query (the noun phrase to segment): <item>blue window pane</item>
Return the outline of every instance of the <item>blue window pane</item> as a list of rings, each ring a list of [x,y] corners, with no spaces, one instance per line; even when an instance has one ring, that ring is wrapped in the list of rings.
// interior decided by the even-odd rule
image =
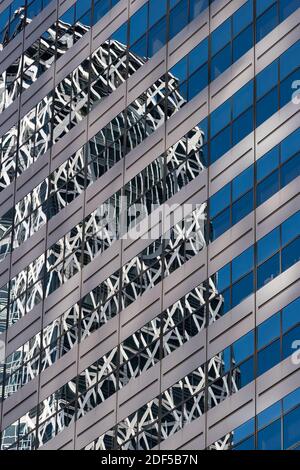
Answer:
[[[133,46],[131,46],[131,51],[138,55],[140,57],[144,57],[145,59],[148,55],[147,46],[147,36],[145,35],[141,38],[136,42],[135,42]]]
[[[230,44],[227,46],[215,55],[211,61],[211,78],[212,82],[215,79],[226,70],[230,66],[232,62],[231,55],[231,49]]]
[[[297,405],[300,404],[300,388],[297,388],[297,389],[290,393],[290,394],[283,398],[283,411],[286,412]]]
[[[208,40],[206,39],[203,41],[190,52],[188,56],[189,60],[189,74],[191,74],[207,61],[208,61]]]
[[[256,111],[256,124],[257,128],[259,126],[265,121],[273,115],[278,109],[278,91],[277,87],[272,90],[260,100],[257,102]]]
[[[218,213],[228,206],[230,205],[230,184],[228,184],[225,186],[211,197],[209,200],[210,208],[210,217],[212,218]]]
[[[256,76],[256,92],[257,98],[259,98],[266,94],[267,92],[277,85],[278,81],[279,70],[278,65],[278,61],[277,61],[272,62],[272,63]]]
[[[170,73],[176,78],[182,81],[186,80],[188,71],[188,60],[186,55],[184,58],[180,60],[177,64],[170,69]]]
[[[254,252],[253,247],[250,247],[232,261],[232,282],[234,282],[246,273],[250,271],[253,267],[253,258]]]
[[[281,81],[280,88],[280,106],[282,107],[289,103],[292,99],[293,88],[292,87],[293,83],[299,79],[299,71],[297,70],[293,73],[282,82]]]
[[[130,19],[130,44],[132,44],[146,32],[147,26],[147,16],[148,18],[147,10],[148,5],[146,4],[133,15]]]
[[[233,146],[240,142],[243,139],[253,131],[253,125],[254,127],[253,118],[253,108],[250,108],[250,109],[240,116],[233,124]]]
[[[257,415],[257,422],[258,430],[262,428],[268,424],[273,421],[281,415],[281,402],[279,401],[274,404],[263,411]]]
[[[211,38],[211,51],[212,55],[216,54],[221,49],[231,40],[231,23],[230,18],[223,23],[212,33]]]
[[[289,48],[286,52],[281,55],[279,59],[280,61],[280,80],[284,79],[284,78],[292,72],[299,63],[298,60],[294,59],[300,57],[300,41],[297,41],[294,45]]]
[[[239,175],[235,177],[232,183],[232,197],[233,201],[240,197],[240,196],[248,191],[253,187],[254,179],[254,169],[252,164],[250,167],[245,170]]]
[[[287,247],[282,250],[282,271],[284,271],[296,263],[300,260],[300,237],[297,238],[297,239],[290,243]]]
[[[211,163],[215,162],[217,160],[228,151],[231,147],[231,139],[230,126],[229,126],[225,129],[214,138],[211,142],[210,149],[210,153]]]
[[[282,244],[284,245],[286,244],[293,239],[299,234],[300,228],[300,211],[299,211],[290,217],[284,222],[283,222],[281,226],[282,228]]]
[[[259,432],[258,435],[258,447],[257,445],[258,450],[281,450],[281,423],[279,419],[273,423]]]
[[[239,428],[234,429],[233,434],[234,444],[239,442],[243,440],[247,437],[255,432],[255,422],[254,418],[252,418],[245,423],[238,427]]]
[[[250,107],[253,103],[253,81],[251,81],[241,88],[238,92],[234,94],[232,98],[233,104],[233,120],[237,117]]]
[[[252,0],[248,0],[247,3],[237,10],[237,11],[233,16],[233,35],[235,36],[253,21],[253,2]]]
[[[261,265],[257,270],[257,289],[259,289],[274,279],[279,274],[280,270],[280,262],[279,253],[275,255],[270,259]]]
[[[167,1],[165,0],[160,0],[158,3],[157,0],[150,0],[149,3],[149,27],[150,27],[166,14],[166,9]]]
[[[279,146],[276,146],[259,159],[256,163],[257,177],[257,181],[259,181],[272,172],[279,164]]]
[[[222,353],[221,357],[222,359],[222,373],[225,373],[229,371],[231,366],[230,359],[231,355],[230,346],[223,350]]]
[[[290,15],[298,8],[299,8],[299,0],[280,0],[279,4],[280,12],[280,21],[283,21]]]
[[[247,297],[253,293],[253,273],[251,272],[235,284],[232,288],[232,308],[233,308],[241,302]]]
[[[127,39],[127,30],[128,32],[127,24],[123,24],[113,35],[112,39],[115,40],[117,40],[124,44],[127,44],[128,40]]]
[[[93,20],[93,24],[100,20],[99,19],[103,17],[110,8],[110,1],[108,0],[104,1],[104,2],[101,0],[100,1],[94,4]],[[82,14],[85,12],[83,11],[80,13]],[[78,12],[76,12],[78,18]],[[78,3],[77,1],[76,6]]]
[[[242,32],[234,39],[233,44],[233,62],[237,61],[242,56],[253,47],[253,27],[252,25]]]
[[[221,308],[219,311],[219,312],[221,316],[226,314],[231,308],[231,301],[230,292],[230,288],[229,288],[221,293],[222,299],[222,303]]]
[[[298,350],[300,346],[299,342],[300,338],[300,326],[296,326],[298,327],[295,327],[287,333],[283,334],[282,345],[283,357],[284,359],[290,356]]]
[[[297,298],[296,300],[291,303],[282,310],[282,327],[284,333],[286,331],[300,321],[300,298]]]
[[[254,206],[253,196],[253,192],[252,190],[246,194],[232,205],[232,223],[233,225],[237,223],[245,217],[253,210]]]
[[[284,187],[300,175],[300,153],[294,157],[282,166],[281,171],[281,187]]]
[[[258,16],[262,13],[274,3],[275,3],[275,0],[256,0],[256,16]]]
[[[272,341],[274,339],[279,337],[280,335],[280,315],[278,312],[260,325],[258,326],[257,331],[257,348],[261,348]]]
[[[169,35],[170,39],[172,38],[187,25],[188,21],[188,1],[186,0],[181,0],[179,4],[178,4],[171,10],[169,20]]]
[[[239,451],[248,450],[254,450],[255,448],[255,441],[254,436],[251,436],[251,437],[247,439],[240,444],[239,444],[232,449],[233,450]]]
[[[261,205],[264,202],[271,197],[277,192],[279,191],[279,169],[272,174],[257,185],[256,197],[257,199],[257,206]]]
[[[229,208],[219,214],[218,216],[213,219],[211,225],[212,229],[213,239],[214,240],[224,233],[229,229],[231,225],[230,220],[230,210]]]
[[[268,258],[280,248],[280,231],[279,227],[277,227],[271,232],[265,236],[257,242],[257,263],[259,264],[263,261]]]
[[[217,108],[211,115],[211,136],[215,135],[229,123],[231,119],[231,109],[230,100],[227,100],[224,104]]]
[[[257,359],[257,372],[258,376],[264,373],[269,370],[273,367],[280,362],[281,358],[280,353],[280,340],[278,339],[262,350],[258,352]]]
[[[219,291],[223,291],[224,289],[230,285],[230,265],[229,263],[226,265],[217,272],[216,277],[217,284],[217,288]]]
[[[281,146],[281,161],[283,162],[287,160],[293,155],[300,150],[300,129],[298,129],[295,131],[282,141]]]
[[[268,10],[261,16],[257,19],[256,26],[256,41],[258,42],[277,26],[278,21],[277,12],[277,6],[275,3],[273,7],[272,7]]]
[[[189,78],[188,89],[188,96],[189,100],[190,100],[206,87],[208,83],[208,66],[207,64],[202,67]]]
[[[284,440],[284,449],[288,449],[296,444],[300,441],[300,406],[286,415],[283,420]]]
[[[233,363],[232,365],[234,366],[238,364],[243,361],[254,353],[254,333],[255,332],[251,331],[245,335],[238,340],[233,343],[232,348],[232,357]]]
[[[148,52],[149,57],[151,57],[160,49],[161,49],[166,42],[166,18],[163,18],[150,29],[148,37],[148,41],[149,45]]]
[[[236,370],[237,375],[235,381],[236,384],[238,389],[240,389],[248,384],[254,380],[254,359],[253,357],[244,362],[244,363],[240,364]],[[233,376],[235,372],[236,371],[233,371]]]
[[[195,18],[208,7],[208,0],[190,0],[190,20],[194,19]]]

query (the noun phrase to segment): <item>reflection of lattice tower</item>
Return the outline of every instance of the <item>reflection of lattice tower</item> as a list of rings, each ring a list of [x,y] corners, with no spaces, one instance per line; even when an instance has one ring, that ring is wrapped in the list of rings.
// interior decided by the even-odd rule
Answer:
[[[89,86],[90,103],[92,103],[109,94],[122,82],[126,80],[126,47],[119,42],[113,40],[104,42],[92,55],[91,60],[87,59],[72,73],[56,87],[54,96],[47,96],[40,102],[36,116],[28,113],[26,120],[22,120],[21,136],[29,135],[27,143],[19,154],[19,163],[25,168],[48,149],[50,140],[44,137],[51,131],[49,123],[52,116],[53,110],[57,111],[67,104],[72,94],[79,90],[83,90],[78,96],[70,117],[65,113],[55,114],[55,139],[63,135],[87,114],[87,78],[89,69],[92,79],[97,79],[97,86]],[[105,129],[105,138],[111,142],[104,156],[112,162],[118,162],[122,157],[125,146],[130,149],[143,140],[164,122],[166,109],[169,117],[175,113],[185,102],[177,90],[178,80],[169,73],[167,97],[165,78],[159,79],[128,107],[127,112],[116,117]],[[189,172],[189,179],[195,178],[203,168],[202,158],[203,132],[196,126],[190,133],[169,149],[163,166],[156,159],[147,169],[149,176],[162,173],[174,167],[176,177],[166,181],[166,194],[168,199],[182,187]],[[51,181],[52,189],[58,190],[56,201],[52,202],[62,209],[68,202],[67,195],[58,189],[69,179],[73,177],[74,192],[79,193],[83,191],[82,178],[75,176],[85,163],[85,152],[100,156],[88,168],[88,185],[96,180],[102,172],[103,165],[104,137],[101,132],[88,143],[88,148],[81,149],[74,154],[67,168],[63,167],[56,180]],[[51,66],[54,56],[54,40],[55,32],[51,27],[41,40],[41,44],[45,51],[45,59],[38,64],[35,63],[36,50],[33,46],[24,58],[24,63],[29,65],[23,80],[7,90],[9,97],[13,101],[17,86],[21,86],[25,89],[45,70]],[[169,321],[174,322],[173,315],[176,309],[184,309],[190,302],[191,308],[203,307],[205,303],[204,294],[205,286],[201,285],[190,294],[184,301],[180,300],[168,310]],[[210,279],[210,316],[217,319],[223,300],[218,294],[214,282]],[[62,55],[64,51],[70,47],[69,26],[61,22],[56,26],[65,31],[58,43],[58,55]],[[83,245],[81,223],[71,231],[68,237],[68,247]],[[63,327],[67,330],[70,324],[75,324],[79,317],[79,307],[77,305],[64,314]],[[38,334],[31,343],[27,345],[26,360],[35,357],[41,346],[41,338]],[[80,376],[80,383],[90,386],[95,379],[97,371],[91,367]],[[145,61],[129,52],[128,69],[130,74],[139,68]],[[48,257],[52,259],[52,264],[60,262],[63,258],[63,244],[58,243]],[[89,252],[95,251],[95,244],[110,246],[113,240],[108,237],[103,240],[91,240],[90,247],[86,242],[83,248]],[[41,259],[31,265],[29,277],[38,279],[45,262]],[[58,324],[54,322],[46,328],[44,334],[48,344],[58,333]],[[62,407],[70,397],[75,396],[75,383],[70,382],[60,400]],[[13,74],[21,70],[21,63],[15,63],[2,75],[2,80],[9,78],[13,83]],[[211,361],[210,372],[217,378],[222,372],[222,361],[218,359]],[[88,216],[85,222],[87,228],[99,226],[98,211]],[[46,123],[34,137],[35,142],[30,139],[30,129],[35,118],[37,122]],[[43,403],[42,421],[53,412],[51,397]],[[71,333],[65,337],[62,347],[68,350],[76,343],[76,335]],[[182,228],[179,224],[173,231],[174,236],[169,245],[174,247],[182,237]],[[16,295],[25,282],[24,273],[20,273],[15,280],[13,288]],[[8,153],[14,145],[8,143],[9,139],[14,140],[17,130],[13,129],[3,137]],[[68,268],[70,277],[78,271],[80,260],[72,257]],[[28,380],[20,376],[15,382],[7,385],[7,394],[20,387],[19,381],[25,384]],[[103,314],[105,322],[114,315],[115,306],[108,303]],[[36,230],[45,223],[46,216],[41,205],[36,222]],[[24,373],[32,378],[36,376],[37,361],[30,364]],[[162,249],[157,249],[152,253],[149,247],[148,259],[149,263],[161,257]],[[119,288],[119,278],[114,284],[112,275],[106,291],[112,293]],[[131,264],[123,274],[129,280],[136,269],[134,258]],[[48,355],[44,360],[42,370],[56,361],[56,355]],[[2,168],[1,181],[6,180],[5,172],[9,171],[13,162],[6,158],[7,166]],[[24,429],[31,430],[31,418],[29,414],[22,418]],[[167,267],[172,273],[172,264],[182,264],[180,251]],[[118,201],[115,197],[111,218],[117,218],[119,214]],[[97,398],[91,394],[86,400],[84,407],[92,407],[91,403],[97,402]],[[130,126],[132,131],[124,142],[122,138],[122,130]],[[196,213],[195,222],[196,231],[200,229],[204,247],[203,224],[199,225]],[[76,25],[75,34],[83,35],[87,28],[82,25]],[[39,285],[29,293],[33,297],[42,297]],[[176,399],[168,395],[164,406],[171,408]],[[43,433],[49,434],[49,428],[40,427],[40,443],[44,442]],[[132,182],[132,193],[135,185],[143,185],[139,174]],[[218,402],[223,392],[222,386],[215,392],[214,401]],[[149,111],[145,122],[141,123],[140,118],[146,106]],[[158,326],[150,331],[145,329],[145,334],[157,335],[160,330]],[[16,320],[24,315],[20,304],[15,314]],[[40,191],[45,189],[40,185],[33,196],[39,201]],[[185,159],[188,154],[187,165],[180,170],[180,162]],[[98,305],[91,293],[91,310]],[[95,311],[95,318],[89,318],[89,324],[100,320]],[[170,423],[168,435],[178,429]],[[204,316],[198,324],[198,332],[203,328]],[[67,422],[73,419],[72,412],[68,410]],[[175,329],[173,333],[180,340],[181,332]],[[124,346],[120,352],[125,356],[129,355]],[[11,367],[17,368],[18,354]],[[199,210],[199,214],[205,212],[205,203]],[[150,274],[156,278],[158,273],[153,269]],[[149,213],[149,208],[145,202],[145,214]],[[18,233],[14,237],[22,239],[22,233]],[[154,194],[158,188],[153,188],[153,198],[158,196]],[[23,211],[27,211],[25,197]],[[114,60],[109,59],[109,53],[113,54]],[[138,268],[147,268],[147,259],[145,265]],[[205,373],[199,369],[197,375]],[[105,357],[104,362],[109,361],[109,357]],[[174,410],[174,420],[178,419]],[[139,375],[137,370],[132,376]],[[135,293],[134,287],[132,293],[134,299]],[[14,215],[17,221],[18,213]]]

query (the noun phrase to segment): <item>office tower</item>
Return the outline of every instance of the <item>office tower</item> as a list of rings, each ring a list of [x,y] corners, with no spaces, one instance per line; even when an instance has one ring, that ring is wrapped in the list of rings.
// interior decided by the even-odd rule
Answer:
[[[298,340],[300,342],[299,311],[299,108],[297,86],[300,74],[299,0],[272,1],[246,0],[173,0],[7,1],[0,8],[1,28],[0,83],[1,173],[0,184],[1,250],[0,266],[1,416],[1,449],[155,450],[160,449],[273,449],[296,448],[300,441]]]

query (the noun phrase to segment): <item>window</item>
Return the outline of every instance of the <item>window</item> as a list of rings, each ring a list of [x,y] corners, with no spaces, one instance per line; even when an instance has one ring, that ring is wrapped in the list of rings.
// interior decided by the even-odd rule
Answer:
[[[210,216],[213,217],[219,212],[222,210],[230,204],[230,184],[228,184],[225,186],[219,191],[210,198]]]
[[[213,136],[220,132],[230,121],[231,119],[231,107],[230,100],[227,100],[227,101],[215,110],[211,115],[211,135]]]
[[[259,289],[274,279],[280,272],[280,260],[279,253],[275,255],[267,261],[258,267],[257,272],[257,289]]]
[[[271,8],[267,10],[264,14],[257,19],[256,26],[257,30],[256,35],[256,41],[258,42],[262,39],[271,31],[275,28],[278,22],[277,11],[277,4],[274,4]]]
[[[283,336],[282,345],[283,355],[283,359],[287,358],[288,357],[300,347],[299,342],[300,336],[300,326],[297,326],[291,330]]]
[[[276,193],[279,189],[279,171],[277,170],[272,174],[257,185],[256,192],[257,206],[261,205],[264,202]]]
[[[251,272],[235,284],[233,285],[232,290],[232,308],[233,308],[241,302],[247,297],[253,293],[253,285],[254,283],[253,272]]]
[[[232,261],[232,282],[234,282],[253,268],[253,256],[254,252],[253,247],[250,247]]]
[[[287,331],[290,328],[300,321],[299,315],[300,307],[300,298],[298,298],[287,306],[282,310],[282,324],[283,332]]]
[[[231,19],[229,18],[223,23],[212,33],[211,38],[211,47],[212,55],[216,54],[219,51],[231,40]]]
[[[279,227],[278,227],[257,242],[257,263],[261,263],[263,261],[268,258],[280,248],[280,231]]]
[[[298,407],[286,415],[285,415],[283,420],[284,444],[284,449],[287,449],[299,443],[300,439],[300,407]]]
[[[236,365],[243,361],[254,353],[254,333],[255,332],[251,331],[245,335],[238,340],[233,343],[232,348],[232,355],[233,365]]]
[[[256,92],[257,98],[260,98],[277,85],[278,81],[278,62],[277,60],[273,62],[268,66],[261,72],[256,76]]]
[[[257,331],[257,348],[261,349],[260,348],[269,343],[276,338],[280,336],[280,315],[281,314],[277,313],[264,322],[258,326]]]
[[[282,402],[278,401],[258,414],[257,417],[257,425],[258,429],[260,429],[264,427],[273,421],[277,418],[279,418],[281,414],[281,403]]]
[[[284,245],[295,238],[299,233],[300,223],[300,211],[299,211],[289,218],[284,222],[283,222],[281,226],[282,236],[282,244]]]
[[[257,446],[258,450],[281,450],[281,423],[279,419],[269,426],[258,432],[258,439]]]
[[[232,223],[233,225],[240,221],[242,219],[247,215],[253,210],[254,203],[253,198],[253,191],[251,190],[236,202],[232,205]]]
[[[227,46],[213,57],[211,61],[211,78],[212,82],[214,80],[226,70],[231,64],[231,47],[229,43]]]
[[[238,34],[248,26],[253,20],[253,1],[249,0],[240,8],[237,11],[233,16],[233,35],[235,36]]]
[[[233,42],[233,62],[237,61],[239,58],[243,56],[246,52],[252,48],[253,44],[253,26],[251,25],[245,30],[236,37]]]
[[[257,374],[258,376],[269,370],[274,366],[279,363],[281,359],[280,352],[280,340],[278,339],[265,348],[258,352],[257,361]]]
[[[259,126],[270,117],[278,110],[278,91],[277,87],[266,94],[261,100],[257,102],[256,111],[256,124],[257,128]]]
[[[230,228],[231,225],[230,220],[230,209],[228,208],[213,219],[211,225],[212,227],[213,239],[217,238]]]

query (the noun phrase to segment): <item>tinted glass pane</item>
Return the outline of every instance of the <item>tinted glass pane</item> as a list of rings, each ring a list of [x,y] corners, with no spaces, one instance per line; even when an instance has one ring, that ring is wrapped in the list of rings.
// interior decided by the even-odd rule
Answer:
[[[194,19],[195,18],[203,11],[208,7],[209,1],[210,0],[190,0],[190,19]]]
[[[213,136],[219,132],[222,129],[230,122],[231,118],[231,109],[230,100],[227,100],[224,104],[219,107],[212,113],[211,114],[211,136]]]
[[[299,349],[300,345],[299,343],[300,339],[300,326],[297,326],[291,330],[284,335],[283,337],[282,344],[283,354],[283,358],[287,358],[288,357]]]
[[[215,239],[221,235],[230,228],[231,225],[230,220],[230,209],[228,208],[213,219],[211,223],[212,231],[213,235],[213,239]]]
[[[217,272],[216,280],[217,282],[217,287],[219,291],[223,291],[226,287],[230,285],[230,264],[227,264]]]
[[[254,436],[252,436],[244,441],[240,444],[239,444],[232,449],[235,450],[240,451],[245,450],[254,450],[255,448],[255,441]]]
[[[179,4],[178,4],[172,9],[170,13],[169,24],[169,37],[172,38],[187,25],[188,21],[188,1],[186,0],[181,0]]]
[[[251,108],[239,117],[233,124],[233,146],[235,145],[252,132],[253,128],[253,108]]]
[[[251,294],[253,293],[253,273],[251,272],[235,284],[232,288],[232,308],[233,308],[241,302],[247,297]]]
[[[299,71],[297,70],[284,80],[280,85],[280,106],[282,107],[284,106],[291,101],[292,97],[291,89],[293,92],[293,83],[297,81],[299,78]]]
[[[281,146],[281,161],[283,162],[287,160],[293,155],[300,150],[300,129],[298,129],[298,130],[289,135],[287,138],[282,141]]]
[[[254,179],[254,169],[252,164],[250,167],[245,170],[239,175],[235,177],[232,183],[232,197],[233,201],[240,197],[241,195],[245,193],[253,187]]]
[[[298,154],[286,163],[283,166],[281,170],[281,187],[285,186],[300,175],[300,154]]]
[[[225,186],[210,198],[209,202],[210,204],[210,216],[213,217],[218,213],[221,211],[230,204],[230,184],[228,184]]]
[[[133,15],[130,19],[130,44],[132,44],[140,37],[146,32],[147,26],[147,16],[148,16],[147,12],[148,8],[147,4],[146,4]]]
[[[274,170],[279,164],[279,146],[277,146],[271,150],[258,160],[256,164],[257,176],[257,180],[259,181],[262,179]]]
[[[253,190],[242,196],[242,197],[232,205],[232,223],[233,225],[240,221],[252,211],[254,206],[253,195]]]
[[[189,73],[191,74],[208,60],[208,40],[206,39],[203,41],[190,52],[188,56],[189,60]]]
[[[233,44],[233,62],[237,61],[240,57],[241,57],[249,50],[253,47],[253,27],[252,25],[242,32],[234,39]]]
[[[300,237],[294,241],[290,243],[287,247],[282,250],[282,271],[284,271],[296,263],[300,260]]]
[[[229,18],[214,31],[211,36],[211,49],[212,55],[216,54],[219,50],[223,48],[231,39],[231,23],[230,18]]]
[[[262,350],[258,353],[257,364],[257,371],[258,375],[260,375],[271,369],[273,367],[280,362],[281,359],[280,354],[280,340],[277,340]]]
[[[228,127],[214,138],[211,142],[210,150],[211,150],[210,156],[211,160],[211,164],[217,160],[228,151],[231,147],[231,139],[230,126],[228,126]]]
[[[233,95],[232,101],[233,115],[233,120],[241,114],[253,104],[253,81],[250,81],[250,82],[241,88],[238,92]]]
[[[161,0],[158,2],[155,0],[150,0],[149,3],[149,25],[150,27],[155,23],[163,16],[165,15],[167,2],[166,0]]]
[[[299,0],[280,0],[279,4],[280,6],[280,21],[283,21],[290,15],[298,8],[299,8]]]
[[[284,449],[288,449],[288,448],[293,446],[300,441],[300,406],[289,413],[285,416],[283,421],[284,439]]]
[[[275,3],[275,0],[256,0],[256,15],[258,16],[261,14],[274,3]]]
[[[277,170],[272,174],[257,185],[257,190],[256,194],[257,202],[257,206],[258,206],[264,202],[276,193],[279,189],[279,171]]]
[[[256,125],[259,126],[270,117],[278,110],[278,91],[277,87],[276,87],[266,95],[263,98],[257,102],[256,113]]]
[[[268,258],[280,248],[280,230],[281,229],[277,228],[271,232],[257,242],[257,263],[259,264],[263,261]]]
[[[281,226],[282,234],[282,244],[284,245],[286,244],[293,239],[299,234],[300,226],[300,211],[296,212],[293,216],[288,218],[285,222],[283,222]]]
[[[272,63],[256,76],[256,88],[257,98],[259,98],[266,94],[267,92],[277,85],[278,81],[278,75],[279,70],[278,63],[279,62],[275,61]]]
[[[166,20],[164,17],[163,19],[150,29],[148,39],[149,46],[148,50],[148,54],[150,57],[152,56],[165,44],[166,40]]]
[[[280,336],[280,314],[278,313],[270,318],[257,327],[257,348],[261,349],[260,348],[269,343],[274,339]]]
[[[257,423],[258,429],[260,429],[273,421],[281,415],[281,402],[279,401],[274,404],[263,411],[257,415]]]
[[[287,306],[282,310],[282,324],[283,332],[287,331],[287,329],[288,329],[300,321],[300,298],[298,298]]]
[[[196,72],[189,78],[188,89],[188,94],[189,100],[190,100],[206,87],[208,82],[208,65],[204,65],[203,67]]]
[[[237,371],[237,375],[235,379],[236,389],[240,389],[245,386],[249,383],[254,379],[254,361],[253,357],[238,366]]]
[[[238,340],[233,343],[232,348],[232,355],[233,365],[237,365],[238,364],[250,356],[254,353],[254,332],[252,331],[242,337]]]
[[[246,4],[241,7],[233,16],[233,32],[234,36],[236,35],[252,22],[253,18],[253,0],[248,0]]]
[[[258,435],[258,450],[281,450],[281,424],[279,419],[273,423],[259,432]]]
[[[175,76],[175,77],[181,81],[183,81],[187,78],[188,68],[188,59],[186,55],[183,59],[178,62],[175,66],[170,69],[170,73]]]
[[[256,26],[257,30],[256,35],[256,39],[257,43],[259,41],[268,34],[271,30],[275,28],[278,22],[277,11],[277,6],[276,4],[268,10],[261,16],[257,19]]]
[[[211,80],[214,80],[230,66],[232,62],[231,55],[231,49],[230,44],[227,46],[215,55],[211,61]]]
[[[253,255],[254,251],[252,246],[250,248],[246,250],[232,261],[232,282],[233,282],[248,272],[253,268]]]
[[[289,410],[299,404],[300,404],[300,388],[298,388],[285,397],[283,399],[283,411],[285,412]]]
[[[275,255],[270,259],[261,265],[257,270],[257,289],[258,289],[265,285],[269,282],[273,280],[279,273],[280,271],[280,264],[279,255],[278,253]]]
[[[289,48],[286,52],[281,55],[279,59],[280,61],[280,80],[281,80],[291,73],[295,68],[297,66],[299,66],[299,61],[294,59],[300,57],[300,41],[297,41],[294,45]]]
[[[233,435],[234,443],[237,443],[244,439],[255,432],[255,422],[254,418],[252,418],[245,423],[240,426],[233,431]]]

